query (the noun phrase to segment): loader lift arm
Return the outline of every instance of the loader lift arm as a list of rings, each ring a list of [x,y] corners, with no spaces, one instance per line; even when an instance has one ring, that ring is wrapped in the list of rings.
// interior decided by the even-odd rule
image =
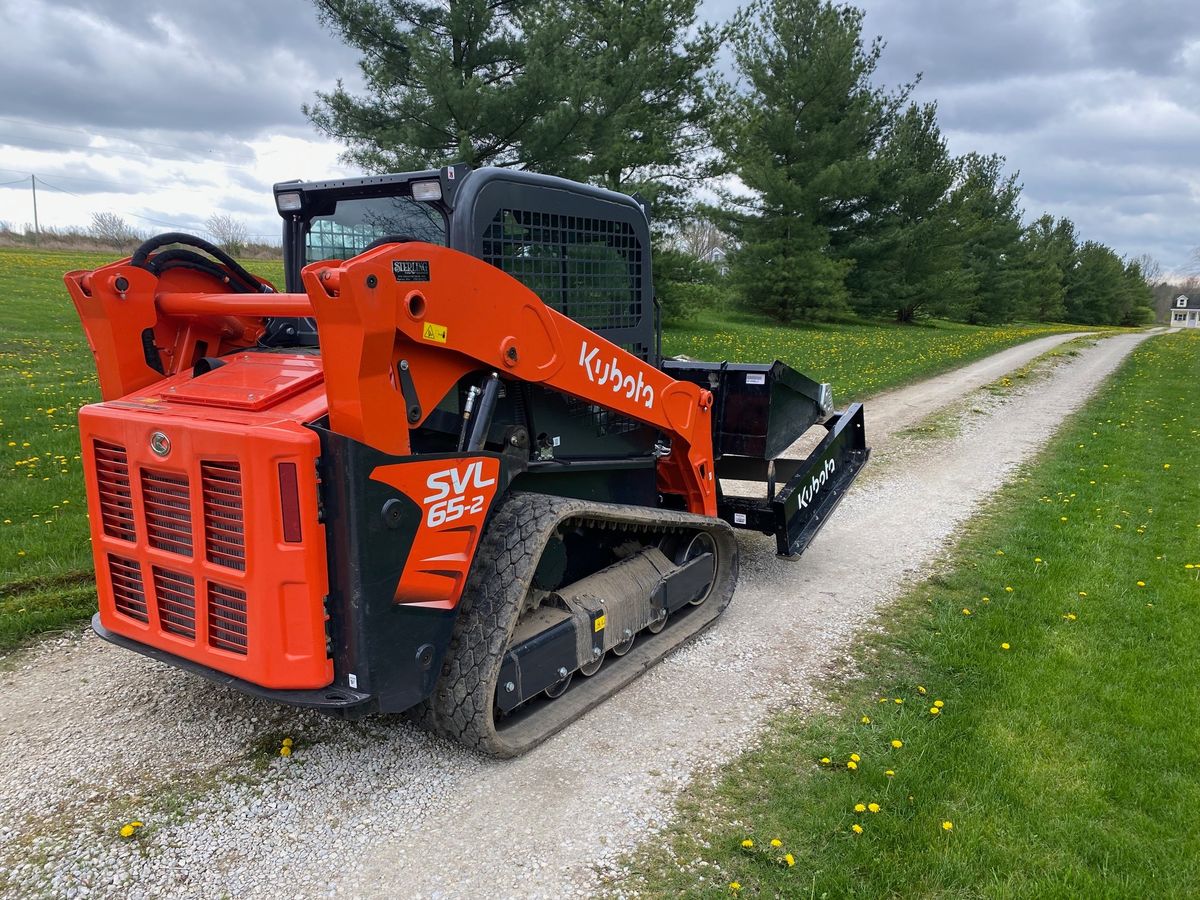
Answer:
[[[659,482],[662,492],[683,494],[689,512],[715,517],[717,508],[712,448],[712,392],[691,383],[675,379],[544,304],[537,295],[503,271],[461,252],[427,243],[387,244],[345,262],[316,262],[301,273],[321,334],[331,429],[391,455],[409,454],[409,425],[414,427],[460,379],[483,365],[520,381],[546,385],[660,429],[671,438],[672,452],[659,461]],[[398,367],[411,376],[418,403],[410,403],[403,394]]]

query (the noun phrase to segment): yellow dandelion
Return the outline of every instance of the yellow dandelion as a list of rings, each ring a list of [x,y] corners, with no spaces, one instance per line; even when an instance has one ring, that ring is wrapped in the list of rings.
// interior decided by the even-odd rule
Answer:
[[[795,866],[795,859],[791,853],[787,853],[783,858],[784,861],[789,868]]]
[[[942,829],[947,832],[954,830],[954,825],[952,821],[947,820],[942,822]]]
[[[729,882],[729,888],[732,892],[737,893],[742,887],[740,883],[736,881]]]
[[[822,757],[819,764],[827,766],[831,764],[831,759],[828,757]]]
[[[853,761],[849,761],[846,765],[847,769],[853,771],[857,769],[857,763]]]
[[[851,830],[857,835],[861,835],[863,832],[863,828],[860,824],[856,823],[851,826]]]
[[[294,740],[290,737],[285,737],[280,744],[284,747],[289,747],[289,748],[294,746]]]
[[[867,808],[865,804],[861,803],[857,803],[854,807],[854,811],[860,813],[865,812]]]
[[[961,613],[965,616],[970,616],[972,613],[970,609],[968,608],[963,608]]]
[[[856,753],[852,753],[849,757],[851,761],[856,762],[856,763],[861,761],[860,756]]]
[[[1083,591],[1079,591],[1077,596],[1083,597],[1087,597],[1088,595],[1087,593]]]
[[[918,685],[917,688],[918,693],[924,696],[927,692],[926,687]]]
[[[741,842],[741,846],[748,849],[753,848],[754,844],[752,839],[747,838]]]
[[[903,704],[904,702],[903,698],[894,698],[894,703],[897,704]]]
[[[1042,563],[1044,561],[1039,557],[1034,557],[1034,562],[1038,564]]]
[[[891,742],[891,746],[895,749],[899,749],[903,747],[903,741],[899,739],[893,739]]]
[[[930,707],[929,711],[930,715],[935,716],[940,715],[941,709],[935,706],[936,707]]]
[[[1144,581],[1140,580],[1136,582],[1137,586],[1142,587],[1146,586]]]
[[[874,814],[879,813],[882,807],[876,802],[872,802],[867,805],[868,811]]]
[[[1007,586],[1004,588],[1005,592],[1009,593],[1013,592],[1014,588],[1010,586]]]
[[[871,719],[867,716],[863,715],[860,720],[862,724],[869,724],[871,723]]]
[[[280,756],[287,758],[292,754],[292,748],[288,746],[282,746],[279,752]]]
[[[894,770],[890,770],[890,769],[885,771],[885,776],[890,778],[895,776]]]
[[[945,706],[945,702],[939,698],[934,701],[934,706],[940,709]]]
[[[1007,642],[1003,642],[1000,646],[1002,650],[1003,650],[1007,651],[1011,649],[1009,643]]]
[[[770,845],[773,847],[777,848],[782,846],[782,841],[777,838],[771,840]]]

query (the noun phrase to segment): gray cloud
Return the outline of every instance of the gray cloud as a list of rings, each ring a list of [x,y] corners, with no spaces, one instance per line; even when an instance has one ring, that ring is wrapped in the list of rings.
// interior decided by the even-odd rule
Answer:
[[[1074,219],[1082,236],[1106,242],[1128,256],[1150,251],[1169,269],[1181,267],[1200,237],[1200,89],[1200,17],[1192,0],[1156,0],[1138,5],[1120,0],[862,0],[867,37],[879,34],[887,42],[877,79],[893,87],[924,73],[916,98],[935,101],[953,152],[1002,153],[1025,186],[1024,204],[1031,217],[1046,211]],[[42,152],[38,172],[85,196],[121,181],[148,191],[179,184],[242,208],[235,192],[246,189],[266,198],[260,227],[269,226],[269,185],[244,169],[255,153],[248,142],[281,135],[315,138],[299,107],[340,77],[358,84],[357,56],[324,29],[307,0],[212,0],[203,4],[165,6],[158,0],[0,0],[0,28],[7,38],[0,68],[0,145]],[[732,0],[702,0],[702,16],[724,22],[738,5]],[[199,175],[187,163],[220,163],[221,178]],[[55,158],[81,153],[105,165],[66,163]],[[143,209],[147,216],[180,223],[182,214]]]

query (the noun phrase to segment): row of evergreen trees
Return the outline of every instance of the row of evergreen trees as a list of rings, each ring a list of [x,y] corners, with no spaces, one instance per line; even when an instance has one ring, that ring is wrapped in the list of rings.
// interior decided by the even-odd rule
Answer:
[[[660,238],[697,215],[709,217],[730,237],[729,282],[743,303],[782,321],[813,320],[855,312],[909,321],[928,315],[991,323],[1025,320],[1128,324],[1144,321],[1152,300],[1138,262],[1125,262],[1107,246],[1079,239],[1071,221],[1047,216],[1023,226],[1019,183],[998,155],[951,156],[938,124],[935,104],[912,102],[914,83],[887,90],[873,81],[883,44],[863,41],[861,10],[825,0],[755,0],[722,29],[698,23],[696,0],[316,0],[325,23],[362,54],[363,95],[339,86],[305,110],[318,129],[348,145],[347,159],[371,171],[419,169],[452,161],[522,167],[642,194],[651,202]],[[683,315],[707,273],[692,261],[659,249],[659,294],[669,314]],[[731,48],[733,71],[726,77],[715,66],[721,45]],[[720,202],[697,206],[693,199],[702,186]]]

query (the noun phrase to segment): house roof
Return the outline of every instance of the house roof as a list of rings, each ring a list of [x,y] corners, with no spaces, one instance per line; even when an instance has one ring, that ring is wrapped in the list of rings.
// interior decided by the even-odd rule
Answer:
[[[1200,293],[1194,293],[1190,295],[1182,294],[1177,295],[1172,298],[1170,308],[1174,310],[1186,309],[1193,310],[1200,309]]]

